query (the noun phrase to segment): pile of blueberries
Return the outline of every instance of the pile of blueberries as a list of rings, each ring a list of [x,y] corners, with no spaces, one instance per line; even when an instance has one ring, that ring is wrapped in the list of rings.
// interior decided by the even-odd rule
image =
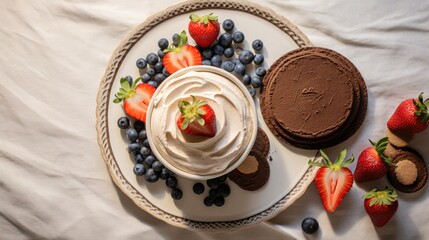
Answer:
[[[218,67],[232,73],[240,79],[247,88],[251,95],[255,97],[256,90],[262,86],[262,80],[266,73],[266,68],[264,67],[263,42],[259,39],[252,41],[251,46],[253,50],[243,49],[245,38],[244,34],[240,31],[236,30],[234,22],[230,19],[223,20],[222,28],[226,31],[220,35],[215,43],[210,48],[202,48],[197,46],[203,58],[202,64]],[[136,66],[142,71],[141,81],[156,87],[164,81],[170,75],[163,66],[162,59],[164,56],[164,51],[169,45],[169,41],[165,38],[161,38],[158,42],[158,49],[157,53],[153,52],[149,53],[146,57],[139,58],[136,62]],[[178,35],[177,33],[172,36],[172,44],[178,46]],[[254,74],[250,73],[254,70]]]
[[[117,123],[119,128],[125,130],[125,137],[128,142],[128,151],[133,158],[135,164],[133,170],[135,175],[144,177],[147,182],[152,183],[156,182],[160,179],[165,180],[166,185],[171,191],[172,198],[177,200],[182,198],[183,194],[181,189],[179,188],[177,179],[174,175],[174,173],[169,170],[152,154],[145,127],[145,123],[141,121],[135,121],[131,127],[130,121],[128,117],[123,116],[118,119]]]
[[[229,196],[231,191],[229,185],[225,182],[227,179],[227,175],[224,175],[219,177],[212,179],[207,180],[206,183],[209,188],[208,197],[207,195],[204,199],[204,205],[209,207],[213,205],[218,206],[218,207],[223,206],[225,202],[225,198]],[[200,194],[204,193],[205,189],[204,184],[200,182],[198,182],[193,185],[193,189],[194,193],[199,194]]]

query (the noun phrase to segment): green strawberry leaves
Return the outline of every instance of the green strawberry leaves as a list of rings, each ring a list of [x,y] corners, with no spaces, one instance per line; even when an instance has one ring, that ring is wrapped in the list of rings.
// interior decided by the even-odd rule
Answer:
[[[194,22],[200,22],[206,25],[211,21],[217,21],[218,19],[218,17],[214,15],[212,14],[214,13],[210,13],[210,14],[202,16],[201,17],[195,14],[191,14],[190,17],[190,19]]]
[[[386,188],[385,190],[381,190],[373,189],[362,196],[366,199],[371,199],[369,206],[380,205],[390,205],[394,202],[397,201],[397,194],[395,190]]]
[[[113,101],[115,103],[119,103],[124,100],[128,98],[133,96],[135,93],[135,89],[138,82],[139,80],[140,82],[141,77],[138,78],[134,81],[131,86],[130,84],[126,78],[121,78],[120,80],[120,84],[121,86],[119,90],[115,95],[115,97]]]
[[[414,114],[419,117],[420,118],[418,118],[420,122],[425,124],[429,124],[429,114],[428,110],[429,106],[429,98],[428,98],[425,100],[423,100],[423,91],[418,97],[418,101],[415,101],[415,99],[413,99],[413,102],[417,109]]]
[[[308,161],[308,164],[311,166],[327,167],[335,171],[339,170],[344,167],[350,164],[354,161],[354,158],[353,153],[350,159],[345,160],[347,154],[347,150],[343,149],[337,157],[335,161],[336,162],[332,162],[325,152],[321,150],[319,150],[319,152],[323,159],[324,159],[325,163],[322,162]]]

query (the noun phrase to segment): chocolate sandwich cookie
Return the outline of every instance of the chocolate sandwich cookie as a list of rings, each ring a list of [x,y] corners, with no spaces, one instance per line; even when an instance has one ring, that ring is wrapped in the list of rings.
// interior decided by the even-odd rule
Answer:
[[[289,144],[300,148],[315,149],[330,147],[344,141],[355,133],[362,123],[365,117],[367,108],[367,92],[365,82],[356,67],[345,57],[334,51],[322,48],[310,47],[295,50],[284,55],[273,64],[264,78],[264,83],[261,92],[261,104],[262,114],[267,125],[275,136]]]
[[[269,178],[270,172],[269,164],[267,160],[267,156],[269,152],[270,146],[269,138],[263,130],[259,127],[257,134],[255,142],[249,155],[243,162],[240,166],[228,174],[228,178],[235,183],[241,188],[248,191],[254,191],[259,189],[266,184]]]
[[[270,147],[270,143],[268,137],[264,131],[260,128],[258,128],[256,139],[254,144],[252,148],[252,151],[261,153],[263,156],[267,156],[269,152]]]
[[[265,155],[259,152],[251,151],[247,158],[243,162],[240,166],[235,169],[228,174],[228,178],[235,183],[241,188],[248,191],[255,191],[259,189],[266,184],[269,178],[270,174],[270,170],[268,162]]]
[[[413,149],[409,148],[402,148],[397,150],[395,154],[391,156],[393,166],[389,168],[387,175],[389,181],[394,188],[402,192],[409,193],[416,192],[424,187],[427,183],[428,173],[425,161],[419,153]]]

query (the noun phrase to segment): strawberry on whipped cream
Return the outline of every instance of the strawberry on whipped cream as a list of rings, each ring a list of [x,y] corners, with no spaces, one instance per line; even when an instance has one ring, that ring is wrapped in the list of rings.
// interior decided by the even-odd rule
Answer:
[[[254,102],[241,82],[232,75],[220,69],[204,66],[198,66],[185,69],[171,76],[160,85],[154,95],[149,107],[148,122],[148,136],[156,156],[169,168],[180,175],[181,172],[202,177],[207,176],[222,175],[235,168],[248,154],[255,140],[257,129],[257,120]],[[190,100],[191,95],[206,101],[213,109],[216,115],[217,132],[215,136],[211,138],[185,135],[178,129],[176,121],[180,113],[177,106],[180,100]]]

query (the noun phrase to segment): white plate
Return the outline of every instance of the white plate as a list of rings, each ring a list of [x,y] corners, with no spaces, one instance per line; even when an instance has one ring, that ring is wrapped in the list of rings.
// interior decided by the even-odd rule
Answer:
[[[165,182],[161,180],[155,183],[147,183],[143,177],[136,177],[133,172],[133,161],[127,152],[127,143],[115,121],[124,114],[121,104],[113,104],[114,95],[119,88],[119,79],[127,75],[138,77],[139,72],[135,64],[137,59],[157,50],[157,40],[163,37],[170,39],[173,34],[187,28],[190,13],[205,14],[212,12],[219,17],[220,22],[228,18],[233,20],[237,29],[245,34],[247,49],[252,41],[259,38],[264,42],[265,67],[268,67],[283,54],[299,47],[312,46],[308,38],[285,18],[257,4],[240,1],[196,1],[192,0],[171,7],[151,17],[145,22],[132,29],[119,45],[113,54],[100,85],[97,101],[97,122],[98,140],[103,157],[113,180],[117,185],[135,204],[155,217],[175,226],[199,230],[220,230],[235,229],[257,223],[272,218],[296,201],[305,191],[314,178],[316,168],[307,166],[307,161],[315,156],[315,151],[297,149],[280,143],[269,131],[261,115],[257,98],[255,102],[258,114],[259,125],[267,134],[270,140],[270,164],[271,173],[268,183],[260,190],[251,192],[243,190],[228,180],[232,194],[226,198],[225,205],[221,207],[206,207],[203,203],[204,197],[208,195],[208,187],[202,196],[194,194],[192,190],[193,180],[178,177],[179,185],[183,192],[183,199],[174,201],[170,195],[170,191],[165,186]]]

